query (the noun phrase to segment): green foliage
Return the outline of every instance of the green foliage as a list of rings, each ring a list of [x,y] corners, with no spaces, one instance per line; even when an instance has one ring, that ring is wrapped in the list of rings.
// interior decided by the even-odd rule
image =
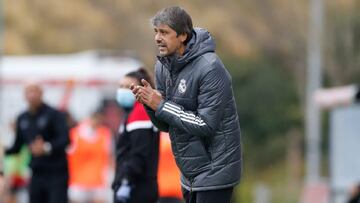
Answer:
[[[327,17],[326,15],[327,21],[325,40],[326,41],[324,53],[326,58],[324,67],[326,71],[325,73],[329,78],[328,82],[330,86],[344,85],[352,83],[357,83],[360,79],[360,16],[359,12],[360,6],[360,1],[354,1],[351,3],[345,3],[339,7],[332,6],[328,6]]]
[[[280,64],[268,59],[255,60],[251,61],[233,60],[224,60],[233,77],[233,86],[242,130],[245,152],[251,159],[245,158],[246,161],[251,162],[250,165],[261,166],[265,166],[281,159],[283,154],[285,145],[284,138],[286,134],[290,129],[301,125],[302,119],[300,111],[300,107],[294,85],[294,81],[289,74],[282,69]]]
[[[289,131],[294,128],[301,128],[302,122],[302,116],[298,98],[295,87],[295,83],[291,73],[284,71],[286,68],[275,59],[267,58],[248,59],[230,58],[225,57],[224,61],[225,65],[231,74],[233,79],[233,86],[242,133],[242,137],[244,165],[243,178],[242,182],[237,192],[237,202],[252,202],[253,194],[253,190],[256,182],[266,182],[270,188],[277,202],[284,202],[295,201],[298,197],[288,197],[276,192],[277,190],[282,191],[287,183],[284,173],[286,164],[287,136]]]

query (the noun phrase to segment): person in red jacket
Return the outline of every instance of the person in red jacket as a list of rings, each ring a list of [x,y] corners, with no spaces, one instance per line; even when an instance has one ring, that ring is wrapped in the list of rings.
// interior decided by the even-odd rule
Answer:
[[[112,186],[114,193],[114,203],[153,203],[157,202],[158,196],[157,176],[159,145],[159,133],[154,127],[142,104],[136,101],[134,96],[129,88],[132,83],[140,85],[141,79],[151,79],[145,69],[140,70],[128,73],[125,77],[120,80],[116,98],[119,105],[124,111],[125,116],[120,126],[118,136],[116,143],[116,161],[115,178]]]

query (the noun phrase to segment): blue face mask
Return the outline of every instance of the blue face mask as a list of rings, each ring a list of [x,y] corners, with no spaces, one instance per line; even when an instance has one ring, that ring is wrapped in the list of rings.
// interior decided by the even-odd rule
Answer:
[[[130,89],[122,88],[118,88],[117,91],[116,96],[116,100],[117,102],[120,106],[121,107],[125,109],[129,109],[133,107],[135,102],[135,97],[131,90]]]

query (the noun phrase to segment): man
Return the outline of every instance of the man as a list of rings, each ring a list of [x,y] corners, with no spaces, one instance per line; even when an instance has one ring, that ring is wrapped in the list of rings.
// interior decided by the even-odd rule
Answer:
[[[14,144],[11,148],[6,151],[6,154],[11,154],[18,153],[23,145],[27,145],[31,153],[30,167],[32,171],[32,176],[29,188],[30,198],[30,203],[67,203],[67,187],[68,179],[67,162],[65,150],[69,142],[68,134],[68,130],[65,119],[63,114],[44,103],[42,99],[42,90],[38,83],[28,83],[25,88],[25,97],[28,104],[28,109],[17,118],[16,125],[16,136]]]
[[[155,34],[155,41],[159,51],[158,61],[155,66],[156,91],[154,90],[146,80],[142,80],[143,87],[132,85],[131,88],[137,99],[147,107],[147,111],[153,122],[161,131],[169,131],[172,147],[176,162],[181,172],[181,184],[186,202],[207,203],[228,203],[231,199],[233,187],[239,183],[241,171],[241,162],[240,129],[235,102],[232,90],[231,77],[218,57],[215,53],[215,44],[213,38],[205,29],[197,28],[193,29],[191,17],[181,7],[170,7],[160,11],[152,18]]]

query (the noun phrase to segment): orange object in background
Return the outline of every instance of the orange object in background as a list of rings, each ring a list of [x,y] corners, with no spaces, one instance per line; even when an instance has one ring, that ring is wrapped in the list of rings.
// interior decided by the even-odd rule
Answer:
[[[168,133],[160,132],[160,138],[159,161],[158,175],[159,195],[160,198],[167,197],[172,197],[176,198],[181,199],[183,198],[181,190],[180,179],[180,173],[175,162],[171,147],[171,142]]]
[[[76,186],[84,188],[91,188],[106,187],[106,173],[109,168],[110,163],[111,143],[111,132],[106,126],[99,125],[91,131],[91,120],[85,120],[70,131],[71,146],[68,153],[69,171],[70,176],[69,181],[69,186]]]

